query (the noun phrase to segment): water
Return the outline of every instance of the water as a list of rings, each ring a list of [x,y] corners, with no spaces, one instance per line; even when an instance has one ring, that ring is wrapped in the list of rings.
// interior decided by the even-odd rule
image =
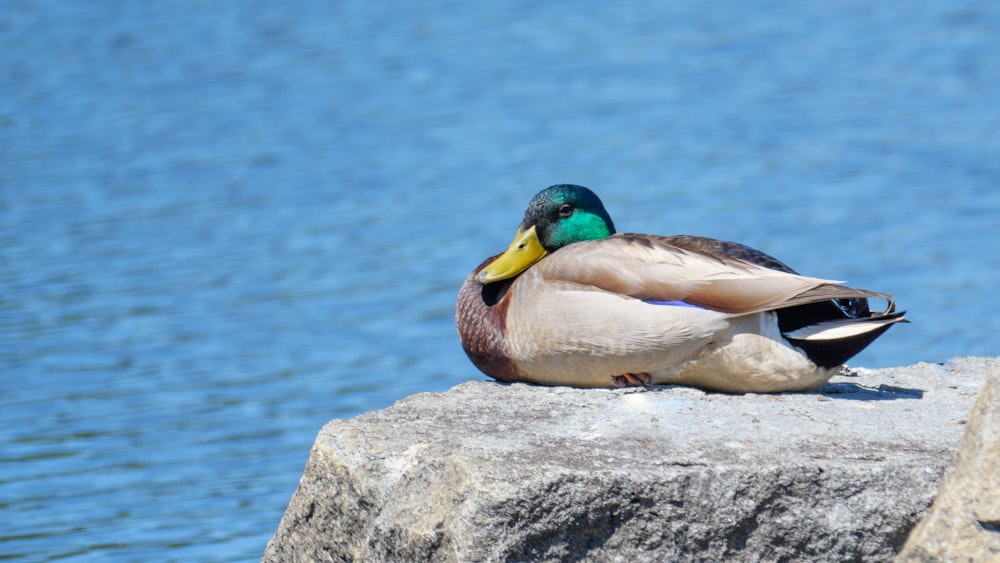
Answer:
[[[368,2],[192,2],[5,2],[0,11],[0,506],[0,558],[30,561],[65,559],[244,561],[258,559],[293,491],[316,432],[327,420],[384,407],[415,391],[441,391],[478,376],[457,345],[451,313],[458,284],[480,259],[507,246],[528,198],[548,184],[573,181],[596,189],[623,231],[703,234],[745,242],[773,253],[803,272],[895,294],[914,322],[896,327],[851,363],[872,368],[997,353],[1000,190],[1000,7],[993,2],[665,3],[624,10],[604,2],[475,4],[439,2],[411,8]]]

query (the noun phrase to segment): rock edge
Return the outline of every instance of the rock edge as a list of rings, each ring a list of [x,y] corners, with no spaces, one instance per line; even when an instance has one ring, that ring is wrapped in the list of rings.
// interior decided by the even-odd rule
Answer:
[[[926,516],[913,531],[897,561],[1000,561],[1000,368],[993,368],[970,414],[954,465],[945,473],[939,492]]]

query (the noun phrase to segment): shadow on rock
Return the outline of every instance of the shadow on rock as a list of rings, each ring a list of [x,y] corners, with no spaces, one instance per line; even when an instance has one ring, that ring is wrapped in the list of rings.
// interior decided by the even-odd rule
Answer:
[[[864,401],[881,401],[905,399],[923,399],[924,390],[883,384],[876,387],[869,387],[850,382],[839,382],[826,384],[812,393],[835,399],[842,399]]]

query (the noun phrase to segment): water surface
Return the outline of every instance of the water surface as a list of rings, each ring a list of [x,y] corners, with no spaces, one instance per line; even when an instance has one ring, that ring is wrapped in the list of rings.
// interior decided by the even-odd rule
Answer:
[[[530,196],[547,185],[574,181],[597,190],[622,231],[698,234],[741,241],[769,251],[800,271],[895,294],[914,324],[894,328],[851,364],[878,367],[997,353],[1000,192],[1000,7],[991,2],[668,3],[624,9],[599,2],[472,4],[440,1],[419,7],[319,0],[284,3],[214,2],[8,2],[0,13],[0,506],[0,557],[29,561],[67,559],[240,561],[258,559],[297,482],[316,431],[328,420],[379,408],[416,391],[439,391],[480,376],[462,354],[453,329],[453,302],[460,280],[484,257],[506,247]]]

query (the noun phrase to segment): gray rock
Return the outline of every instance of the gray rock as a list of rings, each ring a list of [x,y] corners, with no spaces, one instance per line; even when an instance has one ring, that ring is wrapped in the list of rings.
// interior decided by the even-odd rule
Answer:
[[[1000,561],[1000,368],[995,367],[989,376],[971,412],[954,466],[946,472],[938,494],[928,513],[912,533],[898,559],[904,561]]]
[[[961,439],[963,421],[985,376],[1000,365],[1000,359],[965,358],[941,366],[928,364],[881,370],[858,369],[855,377],[837,377],[817,392],[779,395],[723,395],[676,387],[611,390],[555,388],[477,381],[464,383],[443,394],[417,394],[390,408],[327,424],[318,435],[303,476],[276,533],[267,546],[263,561],[318,561],[675,560],[889,560],[899,551],[908,533],[926,511]]]

